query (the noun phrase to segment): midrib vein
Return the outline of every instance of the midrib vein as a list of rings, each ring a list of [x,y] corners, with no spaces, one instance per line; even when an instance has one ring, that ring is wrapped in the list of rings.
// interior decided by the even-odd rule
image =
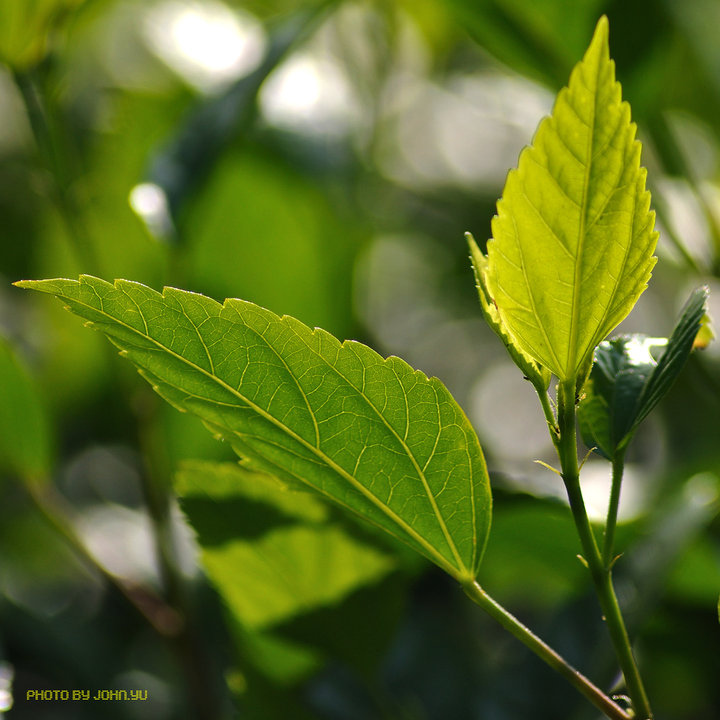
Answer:
[[[580,205],[577,254],[575,259],[570,338],[566,360],[566,374],[570,377],[577,369],[577,341],[579,330],[580,300],[581,293],[582,267],[587,219],[590,178],[592,170],[593,158],[592,148],[594,140],[597,110],[597,90],[599,82],[601,59],[599,59],[595,77],[595,85],[593,93],[592,116],[588,127],[589,131],[586,147],[587,162],[584,175],[582,200]]]
[[[548,352],[550,362],[546,362],[547,367],[554,367],[559,369],[559,362],[557,355],[548,335],[547,330],[538,312],[532,290],[532,285],[529,279],[525,260],[523,244],[520,240],[520,234],[517,225],[516,219],[514,214],[510,211],[509,215],[513,228],[513,234],[520,256],[520,266],[527,291],[528,298],[530,302],[532,315],[535,319],[536,327],[539,329],[545,344],[545,348]],[[538,356],[544,354],[533,348]],[[507,296],[513,298],[510,294],[506,292]]]

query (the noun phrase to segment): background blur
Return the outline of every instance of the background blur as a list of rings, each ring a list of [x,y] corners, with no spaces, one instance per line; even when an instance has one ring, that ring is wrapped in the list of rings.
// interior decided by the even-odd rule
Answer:
[[[321,3],[280,0],[0,0],[0,426],[0,712],[12,720],[243,718],[550,720],[597,717],[583,699],[474,607],[440,571],[306,496],[280,501],[273,489],[246,487],[231,504],[201,498],[204,478],[232,474],[231,453],[199,424],[165,405],[99,335],[87,331],[55,302],[11,287],[15,279],[92,274],[249,300],[402,358],[446,383],[477,428],[491,469],[495,500],[493,527],[480,582],[603,687],[613,686],[615,667],[556,476],[531,461],[553,457],[535,396],[480,317],[463,231],[484,243],[505,176],[587,45],[599,15],[609,14],[611,54],[638,127],[661,236],[653,282],[623,329],[667,336],[689,290],[705,281],[720,319],[720,3],[716,0],[533,0],[339,0]],[[691,360],[679,382],[634,442],[623,497],[618,588],[657,713],[665,720],[720,717],[718,594],[720,590],[720,342]],[[104,703],[27,701],[27,690],[147,690],[148,700]],[[171,494],[172,483],[201,490],[188,506],[222,599],[199,570],[197,544]],[[592,512],[603,515],[609,468],[599,459],[589,459],[583,480]],[[236,536],[231,548],[213,533],[223,522]]]

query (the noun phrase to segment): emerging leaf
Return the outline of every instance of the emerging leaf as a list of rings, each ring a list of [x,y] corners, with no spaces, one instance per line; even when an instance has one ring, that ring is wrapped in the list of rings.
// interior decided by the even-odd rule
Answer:
[[[527,379],[541,392],[547,390],[552,376],[549,371],[534,361],[531,357],[515,344],[512,338],[503,326],[500,317],[487,288],[487,259],[480,250],[471,234],[466,232],[466,238],[470,247],[471,257],[478,293],[484,318],[493,331],[499,336],[513,361]]]
[[[161,395],[177,408],[199,415],[211,429],[226,438],[248,466],[290,482],[302,481],[328,498],[402,539],[461,582],[475,578],[490,527],[491,501],[487,471],[478,439],[461,409],[439,380],[427,377],[396,357],[384,359],[365,345],[350,341],[342,343],[321,329],[312,330],[290,316],[282,318],[251,303],[233,299],[220,304],[204,296],[167,287],[162,295],[140,284],[119,280],[114,285],[86,275],[78,281],[63,279],[21,282],[16,284],[55,295],[117,345]]]
[[[623,336],[601,343],[595,351],[595,361],[578,410],[581,433],[586,444],[597,448],[601,454],[612,460],[617,451],[626,447],[638,426],[668,391],[679,374],[693,348],[695,339],[701,330],[706,313],[707,287],[697,289],[691,295],[669,340],[636,335]],[[651,354],[651,347],[666,346],[658,362]]]
[[[542,120],[531,146],[522,151],[517,169],[510,172],[492,224],[493,237],[488,243],[487,286],[506,332],[520,348],[563,381],[579,378],[589,366],[594,348],[629,313],[649,280],[657,237],[649,194],[645,188],[646,171],[640,167],[640,147],[627,103],[622,101],[620,84],[615,81],[614,63],[609,59],[607,18],[601,18],[585,57],[573,70],[568,87],[559,93],[551,116]]]

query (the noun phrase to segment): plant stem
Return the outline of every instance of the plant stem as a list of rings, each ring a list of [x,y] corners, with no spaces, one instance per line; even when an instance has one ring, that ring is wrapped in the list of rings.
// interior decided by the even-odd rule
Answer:
[[[570,506],[582,547],[584,558],[591,575],[612,642],[630,694],[638,720],[651,720],[653,716],[640,674],[632,652],[630,641],[613,587],[610,568],[604,564],[586,510],[579,480],[576,433],[575,380],[558,384],[558,421],[560,432],[558,452]],[[617,493],[619,500],[619,487]]]
[[[488,595],[478,583],[475,581],[464,586],[464,590],[469,597],[514,636],[524,644],[547,664],[565,678],[582,694],[611,720],[630,720],[630,716],[587,678],[574,668],[563,658],[496,601]]]
[[[39,66],[23,72],[15,71],[13,77],[24,104],[34,139],[37,145],[39,160],[44,165],[50,180],[49,190],[53,201],[67,229],[71,242],[71,248],[85,272],[93,272],[100,273],[100,265],[92,240],[82,220],[80,211],[73,193],[73,187],[76,179],[71,171],[67,148],[69,144],[69,134],[64,127],[58,110],[54,105],[53,94],[48,88],[47,67]]]
[[[612,566],[614,558],[614,538],[618,514],[622,481],[624,469],[625,453],[625,449],[618,449],[615,454],[612,461],[612,482],[607,515],[604,538],[603,549],[603,561],[605,568],[609,571]]]
[[[552,408],[549,394],[546,388],[539,385],[534,384],[535,389],[539,399],[548,427],[552,441],[557,450],[558,447],[559,431],[558,429],[557,420]]]
[[[82,564],[91,572],[96,572],[119,591],[159,634],[166,637],[173,637],[180,631],[181,619],[176,611],[152,591],[133,584],[109,571],[91,552],[76,532],[71,510],[67,507],[64,498],[57,493],[47,480],[23,477],[23,486],[35,507],[48,524],[60,535]]]
[[[171,469],[170,461],[165,448],[157,416],[158,398],[147,386],[138,393],[134,406],[138,429],[138,440],[144,462],[144,471],[141,475],[142,486],[149,515],[151,520],[160,580],[168,604],[176,610],[183,622],[174,639],[175,651],[184,671],[188,704],[187,717],[196,720],[214,720],[221,715],[221,700],[214,674],[218,669],[208,652],[209,648],[200,625],[202,618],[196,613],[185,581],[179,568],[176,538],[172,520]]]

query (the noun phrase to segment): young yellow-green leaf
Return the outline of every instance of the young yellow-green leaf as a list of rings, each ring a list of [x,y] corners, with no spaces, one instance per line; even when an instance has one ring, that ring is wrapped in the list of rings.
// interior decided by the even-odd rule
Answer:
[[[220,304],[204,296],[167,287],[162,295],[140,284],[119,280],[113,284],[83,275],[78,281],[63,279],[21,282],[16,284],[55,295],[118,346],[162,396],[178,408],[195,414],[228,440],[248,465],[284,480],[304,482],[328,498],[399,537],[463,583],[475,577],[490,528],[491,500],[487,471],[478,439],[462,410],[439,380],[427,377],[396,357],[384,359],[365,345],[350,341],[342,343],[321,329],[312,330],[292,317],[282,317],[248,302],[232,299]]]
[[[559,93],[551,116],[542,120],[531,146],[522,151],[517,169],[510,172],[492,224],[493,239],[488,242],[488,287],[505,329],[523,350],[563,381],[578,379],[589,365],[593,349],[630,311],[649,280],[657,238],[649,194],[645,188],[646,171],[640,167],[640,147],[627,103],[622,101],[620,84],[615,81],[614,63],[609,59],[607,18],[602,17],[583,60],[573,70],[568,87]]]

